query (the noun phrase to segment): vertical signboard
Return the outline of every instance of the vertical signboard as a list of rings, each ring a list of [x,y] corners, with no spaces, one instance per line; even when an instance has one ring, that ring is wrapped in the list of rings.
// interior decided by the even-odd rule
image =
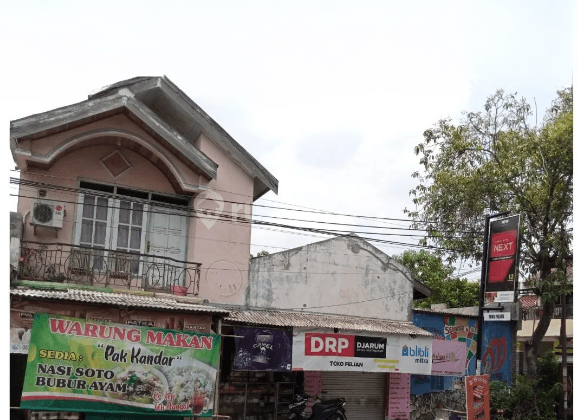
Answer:
[[[470,376],[466,377],[466,398],[467,420],[490,420],[490,414],[489,375],[478,375],[476,376]]]
[[[410,418],[410,374],[398,373],[391,373],[389,375],[387,407],[387,416],[392,419],[409,420]]]
[[[312,407],[316,401],[314,399],[321,398],[322,391],[323,387],[323,375],[321,371],[304,371],[304,388],[306,393],[315,398],[311,399],[307,402],[307,407],[304,413],[309,416],[312,412]]]
[[[509,217],[492,221],[490,225],[490,236],[489,241],[487,277],[485,283],[485,303],[500,302],[514,302],[514,298],[517,285],[518,267],[518,259],[520,244],[520,215],[516,215]]]

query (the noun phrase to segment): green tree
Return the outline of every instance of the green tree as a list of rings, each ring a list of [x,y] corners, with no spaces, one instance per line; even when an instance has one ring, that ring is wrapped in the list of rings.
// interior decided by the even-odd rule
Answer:
[[[521,258],[521,271],[528,274],[530,285],[543,302],[543,314],[528,344],[528,374],[530,378],[538,378],[537,348],[545,334],[553,314],[555,298],[570,288],[565,274],[567,263],[572,262],[573,143],[573,129],[572,88],[558,92],[558,98],[547,112],[543,122],[535,127],[531,122],[531,108],[524,98],[519,99],[515,94],[506,95],[501,89],[488,98],[482,112],[465,112],[461,124],[455,124],[449,119],[442,119],[424,133],[424,141],[414,149],[424,170],[413,174],[419,183],[411,192],[416,209],[405,211],[414,218],[414,226],[427,229],[428,233],[425,242],[450,250],[447,256],[451,262],[460,257],[481,261],[485,215],[507,210],[523,215]]]
[[[453,266],[444,263],[441,256],[424,250],[418,251],[406,251],[400,255],[393,256],[394,259],[408,268],[411,272],[414,278],[424,284],[432,290],[431,297],[414,302],[414,306],[418,308],[429,308],[431,304],[446,303],[449,308],[476,306],[478,303],[479,283],[470,282],[466,279],[460,279],[452,276],[455,270]]]
[[[517,376],[511,387],[500,381],[490,381],[490,403],[493,419],[533,420],[555,420],[557,401],[562,392],[562,386],[558,380],[558,365],[557,356],[550,350],[538,359],[540,377],[536,379],[530,379],[524,376]]]
[[[256,258],[263,256],[267,256],[271,254],[269,252],[265,250],[260,250],[254,257],[251,253],[250,256],[251,259]]]

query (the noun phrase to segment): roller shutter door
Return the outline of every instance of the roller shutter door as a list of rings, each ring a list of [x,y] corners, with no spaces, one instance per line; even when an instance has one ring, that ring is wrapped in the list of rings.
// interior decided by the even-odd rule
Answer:
[[[385,408],[384,404],[385,396],[385,373],[338,372],[323,372],[322,399],[338,398],[342,397],[346,399],[345,409],[348,420],[383,420],[385,417]]]

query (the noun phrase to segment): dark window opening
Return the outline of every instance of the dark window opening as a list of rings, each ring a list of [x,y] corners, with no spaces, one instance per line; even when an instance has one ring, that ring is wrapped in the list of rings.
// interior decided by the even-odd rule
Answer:
[[[152,194],[151,199],[153,201],[169,204],[173,204],[175,205],[187,207],[189,203],[189,200],[187,199],[175,197],[166,196],[157,194]]]
[[[147,200],[149,198],[149,194],[146,192],[135,190],[125,188],[117,187],[117,194],[125,196],[138,198]]]
[[[110,193],[114,193],[114,188],[113,186],[94,183],[85,181],[81,181],[80,184],[80,188]]]
[[[27,364],[27,354],[10,353],[10,407],[19,407],[21,402],[22,390],[23,392],[24,377]]]

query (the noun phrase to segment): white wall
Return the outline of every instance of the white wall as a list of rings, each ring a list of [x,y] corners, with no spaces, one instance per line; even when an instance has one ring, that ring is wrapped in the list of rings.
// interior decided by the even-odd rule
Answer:
[[[325,241],[251,260],[246,302],[247,306],[286,309],[302,309],[307,311],[368,317],[402,321],[411,321],[411,308],[413,297],[413,279],[406,268],[375,247],[360,238],[352,237],[339,237]]]

